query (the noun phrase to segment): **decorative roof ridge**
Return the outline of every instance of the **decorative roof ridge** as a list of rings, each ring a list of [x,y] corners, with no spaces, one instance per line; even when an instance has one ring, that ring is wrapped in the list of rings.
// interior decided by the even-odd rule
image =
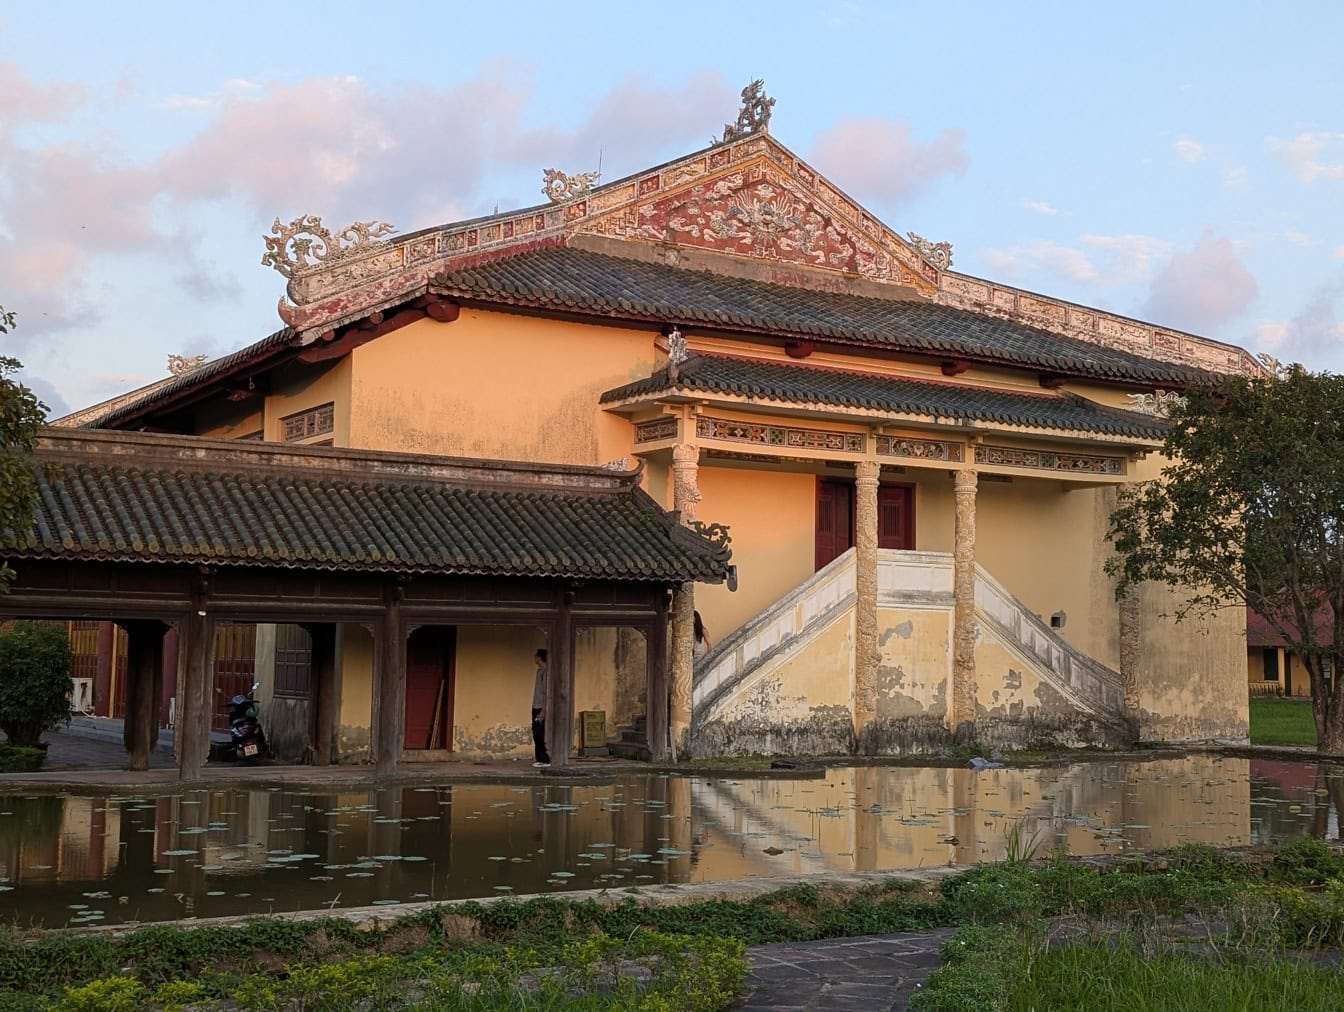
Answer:
[[[941,275],[935,301],[952,307],[1008,319],[1097,345],[1161,361],[1220,373],[1269,374],[1267,365],[1242,346],[1008,284],[948,270]]]
[[[115,461],[144,470],[171,468],[199,473],[218,471],[288,472],[365,485],[389,484],[397,481],[434,482],[465,488],[507,487],[533,491],[626,494],[639,487],[643,464],[629,470],[615,470],[610,467],[494,460],[339,447],[325,447],[196,436],[128,432],[119,430],[83,430],[46,427],[38,434],[38,458],[59,464],[72,461],[89,464],[94,458]]]
[[[56,428],[89,429],[109,424],[143,406],[169,397],[190,392],[206,382],[217,380],[252,365],[263,356],[287,347],[299,335],[289,327],[283,327],[258,341],[185,372],[165,378],[137,389],[50,421],[48,425]]]

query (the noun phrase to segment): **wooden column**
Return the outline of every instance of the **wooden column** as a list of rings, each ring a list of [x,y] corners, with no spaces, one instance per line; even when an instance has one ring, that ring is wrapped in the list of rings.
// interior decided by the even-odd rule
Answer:
[[[336,720],[338,712],[335,678],[336,626],[329,623],[317,623],[304,626],[310,638],[310,682],[308,704],[309,729],[308,736],[308,754],[310,765],[327,766],[334,761],[333,752]]]
[[[646,714],[647,742],[653,761],[660,762],[666,761],[668,752],[668,705],[669,701],[667,641],[669,612],[667,592],[660,587],[657,592],[656,616],[646,635],[647,659]]]
[[[877,610],[878,574],[878,492],[881,466],[875,461],[860,461],[856,466],[856,540],[855,683],[853,705],[854,744],[859,752],[865,752],[864,732],[877,716],[877,677],[880,660]]]
[[[572,615],[573,593],[566,590],[561,593],[556,614],[552,624],[548,646],[547,695],[545,717],[547,747],[553,766],[561,767],[569,765],[573,734],[573,717],[574,661],[575,645]]]
[[[684,753],[692,721],[692,697],[694,666],[694,583],[687,582],[678,587],[673,606],[671,635],[672,643],[669,679],[670,696],[669,721],[670,755],[674,760]],[[689,527],[695,522],[701,494],[698,488],[698,471],[699,449],[695,444],[681,443],[673,447],[674,508],[682,524]]]
[[[213,682],[214,668],[215,622],[202,605],[194,608],[183,618],[179,628],[181,667],[178,684],[176,739],[180,779],[195,779],[208,759],[212,709],[214,702]]]
[[[974,741],[977,697],[975,653],[977,630],[975,611],[976,564],[975,560],[977,472],[971,468],[955,471],[953,577],[954,611],[952,683],[948,710],[949,727],[958,741]]]
[[[127,633],[128,642],[126,711],[123,730],[123,742],[129,754],[129,770],[143,771],[148,769],[150,756],[156,744],[159,726],[159,701],[162,683],[163,649],[165,625],[157,621],[129,621],[122,624]]]
[[[394,773],[404,745],[405,733],[406,630],[402,615],[403,588],[396,586],[389,589],[384,617],[376,635],[376,651],[374,684],[376,721],[375,726],[374,759],[379,773]]]

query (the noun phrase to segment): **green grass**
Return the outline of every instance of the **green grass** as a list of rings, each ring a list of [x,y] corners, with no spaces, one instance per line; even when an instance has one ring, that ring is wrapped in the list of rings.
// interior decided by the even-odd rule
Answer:
[[[1250,739],[1252,744],[1265,745],[1315,746],[1317,741],[1312,708],[1309,700],[1265,698],[1252,698],[1250,702]]]
[[[1280,958],[1233,958],[1225,961],[1211,956],[1143,952],[1129,941],[1117,943],[1099,942],[1066,945],[1038,952],[1030,963],[1030,973],[1011,986],[1004,1007],[1015,1012],[1045,1009],[1091,1010],[1140,1009],[1150,1012],[1208,1012],[1212,1010],[1252,1010],[1256,1012],[1333,1012],[1344,1007],[1344,974]]]

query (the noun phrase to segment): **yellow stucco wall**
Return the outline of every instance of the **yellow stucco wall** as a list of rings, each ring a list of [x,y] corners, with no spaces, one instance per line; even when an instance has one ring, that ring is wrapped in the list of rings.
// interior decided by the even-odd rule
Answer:
[[[453,750],[467,754],[526,755],[531,752],[530,709],[535,677],[534,652],[545,644],[545,635],[539,630],[525,626],[459,626],[457,630],[453,716]]]
[[[603,391],[651,373],[654,363],[654,335],[647,331],[579,325],[465,308],[452,324],[423,320],[356,348],[348,360],[352,365],[350,445],[363,448],[575,464],[599,464],[630,454],[631,434],[629,423],[600,409],[599,398]]]
[[[1269,691],[1265,687],[1276,687],[1279,694],[1288,694],[1295,698],[1309,698],[1311,694],[1310,687],[1310,674],[1300,659],[1282,648],[1273,648],[1277,654],[1278,678],[1267,680],[1264,676],[1263,647],[1247,647],[1247,677],[1249,688],[1253,692],[1259,687],[1261,692]],[[1285,680],[1291,692],[1285,693]]]
[[[366,761],[370,756],[373,671],[373,641],[371,633],[362,625],[345,624],[340,627],[337,653],[338,675],[340,686],[340,706],[337,737],[337,755],[342,762]]]
[[[303,441],[308,443],[331,441],[334,446],[350,446],[351,412],[351,381],[353,373],[352,359],[347,356],[328,365],[277,371],[273,379],[272,393],[266,398],[265,411],[264,439],[271,441],[283,441],[283,418],[330,402],[334,405],[333,432]]]
[[[809,474],[796,474],[709,466],[700,468],[700,519],[729,525],[732,539],[733,560],[739,569],[738,591],[730,593],[725,585],[701,585],[696,588],[696,605],[714,643],[720,640],[811,575],[815,568],[815,516],[816,476]]]

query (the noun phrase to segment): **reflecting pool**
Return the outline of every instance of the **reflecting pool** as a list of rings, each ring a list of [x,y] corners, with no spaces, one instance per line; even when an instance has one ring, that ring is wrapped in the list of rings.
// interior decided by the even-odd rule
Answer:
[[[851,767],[831,769],[824,780],[782,780],[636,775],[584,786],[517,786],[474,783],[337,792],[280,789],[188,791],[168,796],[67,797],[0,795],[0,914],[24,923],[93,924],[324,908],[677,882],[969,864],[1003,857],[1007,828],[1021,820],[1025,836],[1078,855],[1162,848],[1189,841],[1229,847],[1309,835],[1338,838],[1344,769],[1317,764],[1197,756],[1141,762],[1092,762],[1050,768],[990,770]]]

